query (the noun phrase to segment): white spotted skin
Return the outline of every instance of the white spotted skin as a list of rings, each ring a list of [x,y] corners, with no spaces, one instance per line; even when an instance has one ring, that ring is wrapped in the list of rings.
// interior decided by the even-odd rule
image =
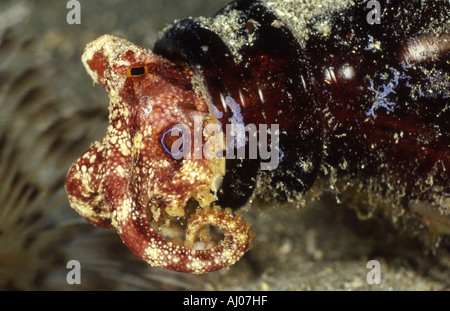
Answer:
[[[194,125],[194,117],[203,117],[203,122],[217,122],[209,114],[205,101],[196,95],[192,86],[192,73],[186,66],[176,65],[155,55],[149,50],[135,45],[122,38],[112,35],[105,35],[88,44],[81,59],[92,79],[106,89],[110,96],[109,125],[106,135],[101,141],[93,144],[70,168],[66,184],[66,189],[71,206],[84,218],[95,225],[115,228],[126,245],[137,255],[152,265],[182,272],[203,273],[224,268],[238,261],[250,247],[253,234],[248,223],[243,223],[240,216],[218,207],[209,208],[216,199],[217,181],[225,173],[225,159],[175,159],[165,151],[161,143],[164,132],[176,124],[185,124],[192,129]],[[192,198],[200,205],[187,221],[185,244],[171,242],[158,234],[160,227],[186,217],[185,204]],[[212,243],[200,235],[208,225],[217,226],[224,232],[224,239],[214,246],[203,250],[194,249],[197,237],[201,237],[202,241]],[[138,67],[145,68],[145,74],[133,75],[129,69]],[[192,145],[191,155],[195,151]]]

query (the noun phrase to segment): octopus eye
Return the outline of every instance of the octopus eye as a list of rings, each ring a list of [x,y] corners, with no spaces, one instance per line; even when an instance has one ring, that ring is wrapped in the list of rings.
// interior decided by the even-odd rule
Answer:
[[[174,157],[178,156],[183,150],[184,148],[185,143],[185,139],[183,131],[177,127],[173,127],[166,131],[163,135],[161,139],[161,142],[163,147],[165,151]]]
[[[133,67],[129,69],[128,70],[127,72],[128,76],[135,77],[144,75],[146,72],[146,67],[144,66],[140,66],[138,67]]]

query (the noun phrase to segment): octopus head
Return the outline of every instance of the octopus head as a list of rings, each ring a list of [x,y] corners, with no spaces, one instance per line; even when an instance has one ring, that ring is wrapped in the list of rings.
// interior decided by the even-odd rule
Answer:
[[[102,140],[93,144],[71,167],[67,177],[66,188],[71,206],[88,221],[98,226],[115,228],[126,245],[137,255],[152,265],[183,272],[202,273],[217,270],[235,263],[251,246],[252,234],[249,223],[243,223],[241,215],[213,205],[225,171],[225,160],[212,154],[221,151],[210,147],[208,153],[203,150],[203,145],[220,146],[221,135],[202,135],[206,126],[218,124],[216,118],[209,113],[207,103],[193,90],[191,70],[183,63],[176,64],[154,54],[149,50],[131,43],[122,38],[112,35],[105,35],[88,44],[81,59],[92,79],[106,89],[110,96],[109,125],[106,135]],[[210,231],[211,226],[222,230],[223,236],[216,244]]]

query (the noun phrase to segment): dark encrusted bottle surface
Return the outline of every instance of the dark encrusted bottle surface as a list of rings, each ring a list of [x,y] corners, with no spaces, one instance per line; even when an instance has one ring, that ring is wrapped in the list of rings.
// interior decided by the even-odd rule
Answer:
[[[367,187],[388,192],[407,200],[424,200],[436,205],[450,190],[449,173],[450,161],[449,60],[448,1],[381,1],[380,24],[367,22],[371,11],[365,0],[337,9],[330,9],[305,21],[296,15],[303,10],[290,7],[282,1],[265,2],[237,1],[224,8],[213,19],[189,19],[178,22],[165,33],[155,46],[154,52],[169,59],[187,63],[201,79],[211,105],[223,113],[222,124],[226,124],[233,112],[229,109],[225,111],[224,97],[229,96],[239,105],[244,124],[279,124],[280,136],[280,163],[275,171],[261,172],[254,160],[227,159],[227,169],[219,202],[239,208],[252,195],[258,180],[273,189],[271,193],[279,199],[293,200],[310,188],[319,177],[343,177],[363,183]],[[304,27],[300,32],[292,26],[296,21]],[[221,34],[216,28],[219,21],[224,29]],[[223,34],[228,28],[232,35],[227,37]],[[322,4],[330,7],[330,0]]]

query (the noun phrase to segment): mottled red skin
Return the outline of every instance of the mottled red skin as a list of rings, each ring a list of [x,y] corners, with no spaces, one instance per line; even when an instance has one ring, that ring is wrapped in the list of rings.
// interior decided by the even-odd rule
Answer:
[[[195,116],[203,117],[203,123],[211,122],[205,102],[196,95],[191,84],[192,72],[182,64],[177,65],[156,56],[149,50],[134,45],[121,38],[110,35],[105,35],[92,42],[87,46],[82,58],[88,72],[94,80],[108,91],[111,99],[108,131],[102,141],[94,143],[72,166],[68,174],[66,188],[71,205],[87,220],[97,226],[115,228],[123,241],[133,252],[152,265],[182,272],[203,273],[220,269],[235,263],[249,248],[253,234],[249,229],[249,224],[241,221],[240,215],[233,215],[230,210],[223,210],[218,207],[211,208],[211,203],[216,200],[214,180],[224,174],[224,160],[190,159],[175,160],[163,147],[160,141],[166,131],[176,124],[184,124],[193,129]],[[200,206],[188,220],[185,235],[186,244],[170,242],[157,232],[162,229],[172,229],[177,220],[186,220],[185,207],[188,200],[194,198]],[[204,234],[207,225],[217,226],[224,232],[224,239],[215,246],[200,250],[195,250],[197,235],[205,245],[211,245],[211,241]],[[133,75],[131,68],[140,68],[142,74]],[[191,155],[195,151],[191,146]]]

